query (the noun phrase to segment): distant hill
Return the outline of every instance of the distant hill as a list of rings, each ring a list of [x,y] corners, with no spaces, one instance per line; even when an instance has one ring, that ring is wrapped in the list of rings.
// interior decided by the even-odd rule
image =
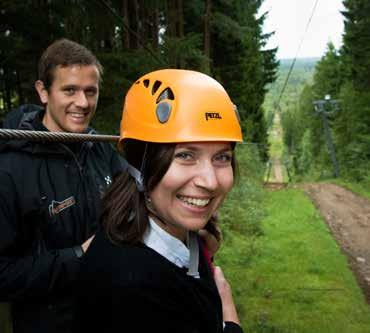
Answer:
[[[308,66],[312,65],[315,66],[315,64],[321,59],[317,57],[314,58],[297,58],[295,64],[293,65],[299,67],[304,66]],[[292,63],[293,59],[279,59],[281,68],[282,67],[290,67],[290,66]]]

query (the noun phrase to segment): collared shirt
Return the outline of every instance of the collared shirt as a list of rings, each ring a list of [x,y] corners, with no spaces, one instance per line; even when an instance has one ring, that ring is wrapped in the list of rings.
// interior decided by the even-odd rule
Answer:
[[[189,268],[189,262],[190,254],[188,249],[183,242],[171,235],[166,231],[157,225],[152,218],[149,217],[149,223],[147,229],[144,234],[143,241],[145,245],[151,248],[171,262],[180,268],[184,267]],[[225,322],[223,322],[223,328],[225,328]]]
[[[171,262],[180,268],[184,267],[189,268],[189,256],[190,258],[189,250],[183,242],[171,235],[166,231],[156,224],[152,218],[149,218],[149,223],[146,231],[143,237],[143,241],[145,245],[151,248]]]

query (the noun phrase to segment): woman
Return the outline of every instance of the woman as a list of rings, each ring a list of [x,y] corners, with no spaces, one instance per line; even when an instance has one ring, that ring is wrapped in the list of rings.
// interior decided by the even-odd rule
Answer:
[[[194,71],[178,70],[161,70],[143,76],[131,88],[126,97],[121,126],[121,137],[119,145],[127,160],[127,172],[116,178],[103,201],[102,230],[97,233],[85,255],[78,293],[76,324],[76,332],[89,332],[93,330],[100,332],[242,332],[229,287],[219,268],[211,269],[203,244],[198,240],[197,231],[204,228],[214,228],[215,213],[232,187],[235,170],[234,147],[236,142],[243,141],[236,109],[222,86],[210,77]]]

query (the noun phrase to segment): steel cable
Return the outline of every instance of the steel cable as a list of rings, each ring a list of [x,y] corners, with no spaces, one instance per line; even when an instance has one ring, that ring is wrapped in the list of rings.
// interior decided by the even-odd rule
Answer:
[[[27,140],[30,141],[40,141],[63,142],[82,142],[86,141],[97,142],[112,142],[117,143],[120,137],[111,135],[89,134],[58,132],[35,131],[19,130],[4,129],[0,129],[0,139],[4,140],[5,139]]]

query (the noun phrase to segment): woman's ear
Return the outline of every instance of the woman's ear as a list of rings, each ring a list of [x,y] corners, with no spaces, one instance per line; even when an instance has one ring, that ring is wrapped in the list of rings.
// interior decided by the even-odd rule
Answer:
[[[48,92],[43,82],[44,81],[38,80],[35,83],[35,88],[38,93],[39,96],[41,101],[43,104],[47,104],[48,102]]]

